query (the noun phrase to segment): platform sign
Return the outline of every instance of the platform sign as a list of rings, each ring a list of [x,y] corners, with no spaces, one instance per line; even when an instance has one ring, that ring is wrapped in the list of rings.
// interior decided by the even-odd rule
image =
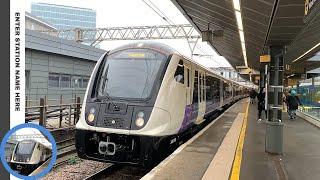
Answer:
[[[212,31],[208,30],[209,31],[203,31],[201,32],[202,42],[212,42],[213,36],[213,35]]]
[[[303,15],[307,16],[310,12],[310,11],[315,4],[316,4],[318,0],[305,0],[305,14]]]
[[[263,55],[261,56],[260,57],[260,63],[266,63],[270,62],[271,58],[270,55]]]

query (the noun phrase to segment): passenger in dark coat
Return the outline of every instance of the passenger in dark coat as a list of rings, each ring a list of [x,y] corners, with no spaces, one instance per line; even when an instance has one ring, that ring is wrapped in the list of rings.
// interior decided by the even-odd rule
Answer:
[[[253,104],[257,95],[257,93],[253,88],[250,92],[250,102]]]
[[[289,95],[286,98],[286,102],[288,109],[288,114],[290,119],[295,119],[296,114],[296,110],[297,110],[299,105],[302,105],[300,100],[295,90],[291,90]]]
[[[263,88],[262,88],[257,96],[258,102],[258,121],[259,121],[263,120],[261,118],[261,114],[263,110],[267,119],[267,115],[265,109],[265,93]]]

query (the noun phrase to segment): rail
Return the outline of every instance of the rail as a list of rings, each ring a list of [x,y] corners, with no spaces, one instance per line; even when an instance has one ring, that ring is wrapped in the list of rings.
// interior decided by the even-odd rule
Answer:
[[[86,177],[84,180],[99,179],[101,179],[102,174],[103,175],[110,174],[117,170],[118,170],[120,165],[110,164],[108,166],[100,170],[99,170],[92,174]]]

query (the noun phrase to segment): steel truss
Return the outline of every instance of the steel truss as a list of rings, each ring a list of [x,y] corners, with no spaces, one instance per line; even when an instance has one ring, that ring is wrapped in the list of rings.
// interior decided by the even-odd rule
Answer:
[[[93,29],[81,29],[79,28],[67,30],[49,31],[40,31],[42,32],[51,35],[60,37],[66,39],[70,40],[74,40],[79,43],[84,42],[90,42],[91,46],[95,46],[99,44],[99,43],[103,41],[122,40],[141,40],[164,39],[187,39],[189,43],[189,41],[198,41],[201,36],[192,25],[184,24],[178,25],[168,25],[146,26],[120,27],[97,28]]]

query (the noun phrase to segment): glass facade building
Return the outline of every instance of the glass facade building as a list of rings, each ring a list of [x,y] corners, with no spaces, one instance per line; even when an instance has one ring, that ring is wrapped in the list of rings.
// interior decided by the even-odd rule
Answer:
[[[68,6],[59,5],[43,3],[32,3],[31,6],[31,14],[40,18],[46,21],[56,27],[57,29],[62,30],[80,28],[96,28],[96,11],[91,9]],[[92,34],[93,37],[96,34]]]
[[[307,71],[305,77],[306,75],[307,79],[303,79],[297,82],[292,88],[293,89],[298,93],[298,96],[301,102],[302,106],[299,107],[299,110],[306,115],[311,116],[313,120],[314,119],[320,121],[320,69],[319,67],[317,68],[315,67],[311,70]],[[317,52],[310,58],[306,61],[315,62],[320,62],[320,52]]]
[[[315,119],[320,120],[320,77],[315,77],[312,81],[312,78],[299,81],[299,86],[294,86],[292,89],[296,90],[298,93],[298,95],[302,104],[299,108],[301,111],[305,113],[314,117]]]

